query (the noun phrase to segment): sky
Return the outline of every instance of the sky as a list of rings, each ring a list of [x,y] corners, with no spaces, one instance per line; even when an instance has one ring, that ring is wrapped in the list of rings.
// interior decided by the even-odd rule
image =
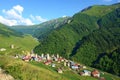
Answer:
[[[54,19],[61,17],[69,16],[73,16],[76,13],[87,7],[94,5],[108,5],[120,2],[120,0],[1,0],[0,3],[0,23],[1,23],[5,24],[9,26],[18,25],[30,25],[39,24],[46,21]]]

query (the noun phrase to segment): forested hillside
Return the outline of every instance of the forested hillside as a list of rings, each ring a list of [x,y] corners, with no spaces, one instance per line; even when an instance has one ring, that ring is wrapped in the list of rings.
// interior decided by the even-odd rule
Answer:
[[[78,42],[81,38],[82,40],[82,37],[89,34],[90,33],[94,30],[99,28],[96,22],[97,18],[96,20],[96,17],[92,17],[85,14],[81,14],[79,13],[75,15],[72,20],[71,23],[65,24],[61,29],[57,29],[55,30],[50,34],[45,39],[37,48],[36,46],[36,51],[39,50],[38,53],[39,51],[45,53],[47,52],[55,54],[53,53],[60,53],[65,56],[68,57],[69,57],[70,53],[71,55],[72,50],[76,44],[76,42]],[[85,21],[87,22],[84,22]]]
[[[115,5],[105,6],[98,6],[100,7],[93,6],[90,8],[74,15],[72,18],[71,22],[64,25],[59,29],[57,29],[51,32],[41,43],[41,44],[34,49],[35,52],[40,54],[41,53],[49,53],[54,54],[58,53],[61,55],[76,61],[87,65],[90,66],[96,67],[102,70],[104,70],[117,75],[120,75],[119,63],[116,61],[119,61],[120,60],[119,56],[120,40],[120,4],[113,4]],[[114,53],[114,55],[113,56],[110,54]],[[110,67],[112,66],[113,63],[114,65],[114,67]],[[103,13],[100,13],[101,12]],[[98,13],[100,14],[97,14]],[[104,68],[105,67],[107,68]]]

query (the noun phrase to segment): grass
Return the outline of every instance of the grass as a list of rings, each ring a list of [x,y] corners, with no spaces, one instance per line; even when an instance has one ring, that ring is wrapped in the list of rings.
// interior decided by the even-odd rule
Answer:
[[[56,68],[52,68],[51,66],[47,66],[42,63],[34,62],[35,61],[31,62],[25,62],[20,59],[14,59],[13,57],[7,56],[2,56],[1,54],[0,59],[0,67],[1,67],[5,70],[7,71],[5,72],[11,75],[17,80],[57,80],[55,79],[60,80],[97,80],[96,78],[84,76],[80,76],[79,74],[74,72],[75,71],[70,70],[64,71],[63,74],[61,74],[57,73]],[[107,79],[105,80],[119,80],[120,78],[107,73],[103,74],[105,75],[101,75],[103,76]]]
[[[104,72],[104,76],[102,73],[101,76],[106,78],[106,80],[120,80],[120,77],[119,77],[115,75],[114,75]]]
[[[64,71],[63,74],[61,74],[57,73],[57,69],[55,68],[50,67],[52,66],[47,66],[42,63],[32,62],[29,63],[36,66],[37,66],[41,68],[43,68],[47,69],[53,73],[60,75],[60,76],[69,80],[98,80],[92,77],[88,77],[78,75],[80,74],[75,73],[71,70],[67,71]]]
[[[92,8],[88,10],[81,12],[86,14],[89,15],[99,17],[101,17],[111,12],[120,5],[107,6],[98,6],[94,5],[96,6],[92,6]]]
[[[55,79],[60,80],[70,80],[65,77],[60,75],[55,72],[53,72],[48,69],[41,67],[36,66],[28,63],[26,62],[24,62],[20,60],[16,60],[12,58],[6,56],[2,57],[4,56],[1,57],[0,55],[0,59],[1,63],[0,61],[0,66],[15,78],[15,79],[20,80],[57,80]]]
[[[17,37],[13,36],[7,37],[0,35],[0,48],[3,48],[8,49],[6,51],[2,52],[0,52],[2,55],[2,53],[5,54],[5,53],[8,54],[13,54],[22,53],[23,50],[27,51],[31,51],[35,46],[39,44],[39,42],[31,36],[30,35],[26,35],[22,37]],[[11,49],[10,46],[11,45],[13,44],[15,47],[15,49]]]

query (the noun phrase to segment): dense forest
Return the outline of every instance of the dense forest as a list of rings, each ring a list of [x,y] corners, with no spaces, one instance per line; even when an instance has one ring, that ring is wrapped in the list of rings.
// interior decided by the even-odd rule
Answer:
[[[85,64],[89,66],[95,67],[105,71],[109,72],[113,74],[120,75],[120,65],[118,62],[120,59],[120,17],[120,4],[113,4],[115,5],[107,6],[91,6],[91,7],[76,14],[71,18],[71,22],[69,23],[64,24],[61,28],[57,28],[54,30],[49,34],[47,36],[37,47],[35,47],[34,51],[39,54],[44,53],[56,54],[59,53],[60,55],[78,62]]]

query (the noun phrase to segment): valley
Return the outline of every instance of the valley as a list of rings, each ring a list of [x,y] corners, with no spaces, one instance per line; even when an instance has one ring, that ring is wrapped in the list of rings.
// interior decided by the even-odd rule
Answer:
[[[91,6],[75,14],[71,17],[63,17],[44,22],[40,24],[27,26],[23,25],[12,26],[8,26],[1,23],[0,24],[0,76],[8,76],[13,80],[68,80],[120,80],[120,62],[119,64],[120,56],[120,3],[116,3],[118,4],[106,5],[97,5]]]

